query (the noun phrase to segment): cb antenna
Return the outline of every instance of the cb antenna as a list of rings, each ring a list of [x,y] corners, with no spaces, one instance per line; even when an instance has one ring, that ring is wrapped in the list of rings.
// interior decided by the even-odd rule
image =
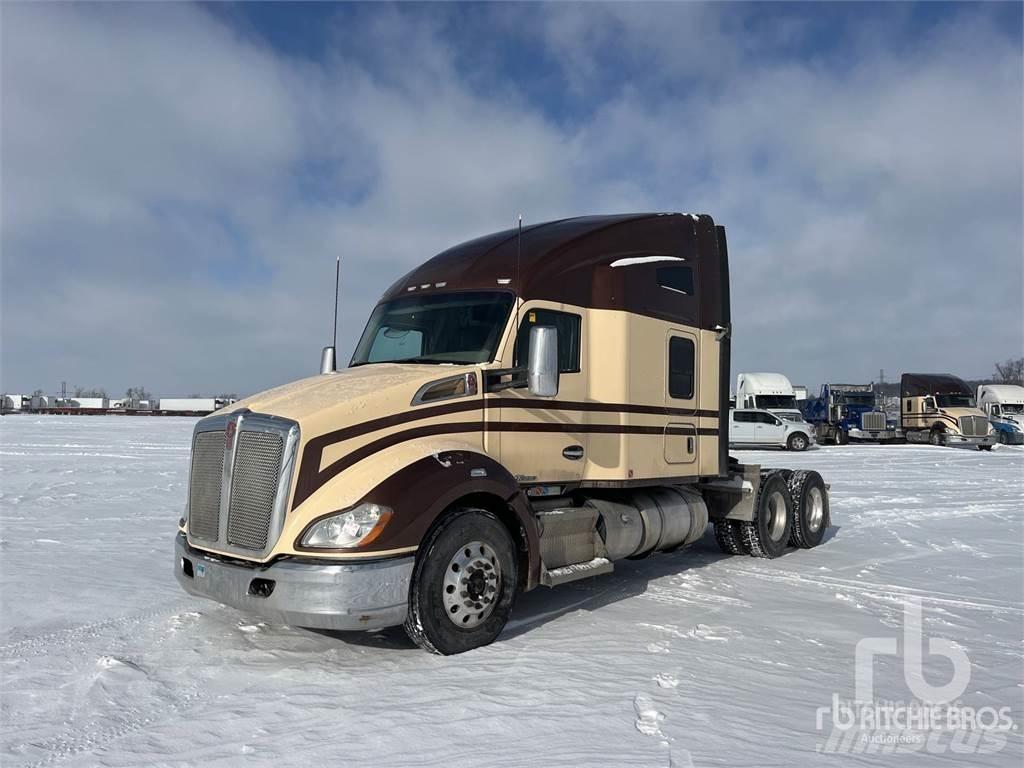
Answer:
[[[339,297],[340,265],[340,255],[336,257],[336,278],[334,302],[334,319],[332,329],[333,334],[332,339],[332,346],[336,351],[337,328],[337,320]]]

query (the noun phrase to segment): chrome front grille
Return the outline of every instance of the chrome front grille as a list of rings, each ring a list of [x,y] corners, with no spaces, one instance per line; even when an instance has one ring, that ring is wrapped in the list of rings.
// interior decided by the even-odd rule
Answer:
[[[197,432],[193,444],[189,498],[189,530],[192,536],[212,542],[218,539],[220,522],[221,489],[224,466],[225,436],[224,431]]]
[[[877,431],[885,430],[887,425],[887,419],[885,413],[878,411],[865,412],[861,416],[862,428],[866,430]]]
[[[247,549],[260,551],[266,547],[280,474],[284,442],[281,435],[267,432],[242,431],[238,438],[231,484],[227,531],[227,539],[230,544]]]
[[[960,430],[963,435],[967,437],[985,437],[988,433],[988,422],[986,418],[979,416],[964,416],[959,419]]]
[[[299,426],[290,420],[245,411],[207,417],[197,424],[193,445],[188,508],[188,536],[194,545],[249,558],[262,558],[269,554],[280,536],[288,503],[299,440]]]

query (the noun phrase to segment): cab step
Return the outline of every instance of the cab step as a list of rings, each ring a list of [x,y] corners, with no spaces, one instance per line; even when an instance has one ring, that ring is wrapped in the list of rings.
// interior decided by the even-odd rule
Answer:
[[[541,578],[541,584],[551,587],[577,580],[612,572],[614,568],[613,563],[605,557],[595,557],[589,561],[562,566],[550,570],[542,569]]]

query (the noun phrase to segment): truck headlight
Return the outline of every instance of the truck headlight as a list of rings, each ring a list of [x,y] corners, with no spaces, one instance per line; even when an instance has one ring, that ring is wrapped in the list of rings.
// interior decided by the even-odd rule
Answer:
[[[306,547],[331,549],[350,548],[370,543],[379,536],[392,514],[392,509],[372,503],[364,503],[350,510],[321,519],[311,526],[302,538],[302,545]]]

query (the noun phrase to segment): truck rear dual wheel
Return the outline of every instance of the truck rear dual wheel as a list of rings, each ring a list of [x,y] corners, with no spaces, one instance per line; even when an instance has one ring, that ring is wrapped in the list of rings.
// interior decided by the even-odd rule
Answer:
[[[482,509],[465,508],[456,510],[444,519],[429,535],[419,551],[410,586],[408,613],[404,628],[413,642],[428,651],[442,655],[456,654],[489,644],[497,638],[509,618],[517,586],[517,566],[514,544],[505,526],[490,512]]]
[[[793,546],[801,548],[811,548],[821,543],[830,521],[830,512],[827,488],[820,474],[812,470],[797,470],[788,475],[787,483],[792,501],[792,525],[789,542]]]
[[[723,553],[735,555],[745,555],[749,553],[743,542],[742,530],[740,521],[728,519],[714,520],[714,533],[717,544]]]
[[[787,482],[788,473],[783,470],[772,470],[762,477],[754,506],[754,521],[741,521],[740,527],[743,544],[752,556],[763,558],[775,558],[783,554],[788,545],[792,528],[792,518],[793,502]]]

